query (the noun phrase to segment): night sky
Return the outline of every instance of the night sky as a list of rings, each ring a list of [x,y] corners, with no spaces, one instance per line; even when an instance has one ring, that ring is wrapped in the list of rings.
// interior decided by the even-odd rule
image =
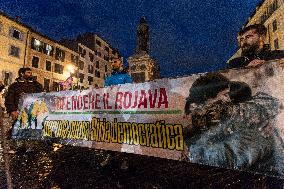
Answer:
[[[187,75],[194,73],[205,72],[221,69],[225,67],[227,59],[231,57],[237,49],[236,34],[240,27],[244,24],[255,9],[260,0],[126,0],[122,1],[116,0],[12,0],[0,0],[0,10],[13,17],[20,16],[22,22],[32,27],[38,31],[57,40],[74,37],[81,33],[88,32],[94,32],[100,35],[114,47],[118,49],[122,56],[126,59],[134,53],[136,42],[136,30],[141,16],[145,16],[150,28],[150,55],[160,64],[162,77],[169,77]]]

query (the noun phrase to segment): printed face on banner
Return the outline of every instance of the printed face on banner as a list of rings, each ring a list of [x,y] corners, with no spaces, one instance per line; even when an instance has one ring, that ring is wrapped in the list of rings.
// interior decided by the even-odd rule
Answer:
[[[125,152],[178,160],[183,160],[195,163],[254,172],[283,177],[284,168],[283,143],[284,132],[282,120],[284,117],[284,113],[281,108],[284,101],[283,92],[284,88],[280,83],[284,82],[284,76],[276,63],[272,62],[249,72],[245,70],[233,70],[216,73],[209,73],[174,79],[163,79],[152,82],[137,84],[128,84],[105,88],[80,91],[65,91],[56,93],[34,94],[25,95],[20,106],[20,115],[13,129],[13,138],[32,138],[36,139],[57,138],[63,143],[94,148]],[[268,74],[267,70],[273,70],[273,74]]]

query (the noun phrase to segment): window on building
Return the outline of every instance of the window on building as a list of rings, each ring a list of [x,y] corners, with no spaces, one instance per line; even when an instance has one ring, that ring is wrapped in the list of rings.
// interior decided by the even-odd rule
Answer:
[[[93,74],[94,73],[94,69],[93,65],[88,65],[88,73]]]
[[[3,81],[5,86],[12,84],[11,83],[12,78],[11,77],[11,73],[10,72],[6,72],[4,73],[4,77]]]
[[[104,55],[104,60],[109,61],[109,57],[106,55]]]
[[[62,86],[58,84],[60,83],[56,82],[53,82],[53,86],[52,87],[53,91],[58,91],[62,90]]]
[[[32,38],[31,43],[31,47],[34,51],[35,50],[39,52],[42,52],[43,50],[43,46],[44,44],[39,40],[35,38]]]
[[[46,69],[47,71],[51,71],[51,62],[47,60],[46,61]]]
[[[16,47],[12,45],[11,44],[9,51],[9,55],[19,58],[20,56],[20,48]]]
[[[274,0],[272,6],[273,8],[272,9],[273,11],[277,10],[278,6],[278,0]]]
[[[96,39],[96,44],[101,47],[101,41],[97,40]]]
[[[274,41],[274,45],[275,49],[279,49],[279,43],[278,39],[275,39]]]
[[[260,23],[263,24],[267,19],[267,14],[265,12],[262,16],[261,14],[260,21]]]
[[[84,74],[80,73],[79,74],[79,82],[82,83],[83,83],[84,78]]]
[[[101,57],[101,55],[102,57],[101,52],[97,52],[97,56]]]
[[[93,77],[89,76],[88,75],[88,79],[89,85],[92,85],[93,81]]]
[[[63,74],[63,66],[59,64],[55,64],[54,71],[56,73]]]
[[[50,79],[48,79],[44,78],[44,86],[43,87],[46,92],[49,92],[50,90]]]
[[[109,47],[105,47],[105,49],[108,53],[109,51]]]
[[[3,25],[0,21],[0,31],[1,33],[3,29]]]
[[[56,60],[59,60],[63,62],[65,58],[65,51],[62,50],[58,48],[56,48],[55,57]]]
[[[85,58],[86,52],[86,50],[80,46],[78,48],[79,53],[81,57]]]
[[[44,52],[46,55],[53,56],[53,53],[54,49],[51,45],[47,44],[44,44]]]
[[[90,51],[89,53],[89,57],[91,62],[95,61],[94,60],[94,56]]]
[[[16,39],[21,40],[23,39],[23,35],[22,32],[13,27],[11,27],[10,30],[10,36]]]
[[[79,57],[75,55],[71,54],[71,62],[75,63],[77,65]]]
[[[135,71],[136,69],[136,65],[132,65],[131,68],[132,71]]]
[[[84,62],[80,60],[79,61],[79,68],[80,70],[84,70]]]
[[[37,57],[33,56],[32,61],[32,67],[37,68],[39,67],[39,57]]]
[[[107,65],[105,65],[105,72],[107,72],[108,68],[107,70]]]
[[[99,61],[96,61],[96,67],[98,70],[100,66],[99,63],[100,65]]]
[[[272,26],[273,32],[277,30],[277,20],[275,20],[272,22]]]
[[[146,68],[146,67],[143,63],[140,67],[140,68],[143,72]]]
[[[131,76],[134,82],[138,83],[141,82],[145,82],[145,73],[143,72],[139,73],[132,73]]]
[[[100,72],[96,70],[95,72],[95,76],[99,78],[100,78]]]

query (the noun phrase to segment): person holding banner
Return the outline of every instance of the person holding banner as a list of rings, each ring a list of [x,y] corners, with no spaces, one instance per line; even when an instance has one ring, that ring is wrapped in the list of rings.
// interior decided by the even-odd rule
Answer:
[[[105,80],[105,84],[104,85],[105,87],[110,86],[121,84],[131,83],[133,82],[131,76],[127,73],[126,69],[123,68],[123,64],[120,58],[114,58],[113,62],[112,63],[112,75],[107,77]],[[107,153],[105,159],[99,164],[103,167],[107,165],[115,155],[114,152],[111,152]],[[121,156],[121,155],[117,155],[120,157],[117,157],[122,159],[122,164],[121,162],[120,168],[124,170],[127,169],[128,169],[128,162],[127,158]]]
[[[279,100],[265,93],[258,93],[253,97],[250,87],[246,83],[229,81],[226,77],[218,73],[209,73],[197,79],[191,86],[185,107],[185,113],[190,117],[191,127],[185,136],[188,149],[188,157],[190,162],[220,167],[251,171],[278,176],[283,176],[284,171],[283,158],[283,142],[273,124],[274,119],[280,111],[280,104]]]
[[[133,82],[131,77],[123,68],[123,64],[120,58],[115,58],[112,63],[112,69],[113,71],[111,76],[106,77],[105,82],[105,86],[109,86],[116,85],[120,84],[131,83]]]
[[[5,105],[7,113],[9,114],[12,119],[14,125],[17,119],[19,114],[18,109],[18,105],[21,95],[25,93],[38,93],[43,92],[43,88],[41,84],[35,80],[33,76],[32,77],[32,72],[30,68],[20,68],[18,72],[19,77],[16,80],[16,81],[9,86],[5,98]],[[7,136],[8,140],[11,137],[12,133],[12,128],[7,129],[9,130]],[[29,146],[28,149],[30,149]]]
[[[266,61],[280,59],[280,66],[284,68],[284,51],[282,50],[270,50],[270,48],[269,44],[265,44],[265,41],[267,30],[264,25],[260,24],[254,24],[256,25],[251,25],[244,28],[239,31],[238,36],[238,40],[241,51],[241,57],[238,57],[233,59],[228,62],[228,68],[232,68],[253,67],[257,67],[265,63]]]
[[[19,100],[22,94],[27,93],[38,93],[43,92],[43,88],[41,84],[35,80],[33,76],[32,75],[32,71],[31,69],[27,67],[28,68],[20,68],[18,72],[19,76],[14,83],[11,84],[8,89],[5,99],[5,104],[7,113],[11,116],[13,120],[16,120],[18,116],[18,106]]]

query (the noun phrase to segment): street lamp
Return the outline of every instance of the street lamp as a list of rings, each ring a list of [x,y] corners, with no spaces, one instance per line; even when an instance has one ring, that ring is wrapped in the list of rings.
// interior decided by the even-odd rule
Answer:
[[[71,77],[73,73],[74,75],[75,71],[75,66],[71,64],[68,64],[66,68],[68,72],[68,74],[69,72]]]
[[[66,65],[66,73],[65,71],[67,79],[64,81],[59,83],[63,88],[63,90],[68,90],[73,89],[73,84],[72,86],[73,80],[73,74],[75,73],[75,69],[76,69],[74,65],[70,64]]]

